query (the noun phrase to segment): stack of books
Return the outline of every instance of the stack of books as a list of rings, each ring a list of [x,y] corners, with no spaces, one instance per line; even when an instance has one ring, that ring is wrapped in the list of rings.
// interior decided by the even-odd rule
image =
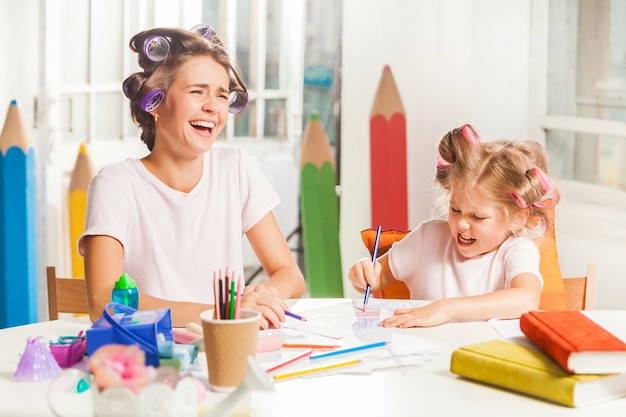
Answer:
[[[501,340],[494,340],[462,347],[452,353],[450,372],[463,377],[525,394],[571,407],[579,407],[626,395],[626,311],[599,311],[535,311],[524,314],[520,319],[520,328],[530,343],[522,344]]]

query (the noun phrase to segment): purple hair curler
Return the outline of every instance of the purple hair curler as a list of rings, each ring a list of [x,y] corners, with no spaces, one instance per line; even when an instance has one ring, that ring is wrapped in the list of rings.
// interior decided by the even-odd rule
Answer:
[[[163,90],[157,89],[159,90],[153,90],[148,93],[141,99],[139,103],[139,107],[144,111],[149,113],[155,110],[161,103],[165,99],[165,94]]]
[[[161,36],[152,36],[145,39],[143,46],[143,50],[144,56],[148,59],[153,62],[158,62],[162,61],[166,58],[169,53],[170,49],[170,43],[165,37]]]
[[[190,31],[195,33],[200,36],[206,39],[210,39],[214,32],[212,28],[207,24],[197,24],[190,29]]]
[[[247,106],[248,102],[248,93],[245,91],[235,90],[230,92],[228,101],[229,105],[229,112],[232,114],[238,114],[242,112]]]

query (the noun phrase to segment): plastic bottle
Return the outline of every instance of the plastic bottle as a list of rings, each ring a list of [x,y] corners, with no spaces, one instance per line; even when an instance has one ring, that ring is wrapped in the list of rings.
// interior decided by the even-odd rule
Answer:
[[[112,293],[112,301],[116,303],[123,304],[138,310],[139,294],[135,282],[127,273],[123,273],[115,284]],[[115,309],[114,313],[120,312]]]

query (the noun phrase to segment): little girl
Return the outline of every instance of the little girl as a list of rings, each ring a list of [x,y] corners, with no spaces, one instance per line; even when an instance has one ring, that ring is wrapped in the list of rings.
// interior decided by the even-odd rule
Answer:
[[[415,308],[397,310],[395,314],[380,323],[385,327],[422,327],[439,325],[455,318],[462,319],[516,318],[525,312],[538,308],[543,282],[539,269],[539,250],[531,238],[544,234],[548,220],[546,211],[558,202],[558,191],[546,174],[547,164],[544,149],[539,143],[530,140],[520,141],[500,140],[483,143],[469,124],[446,133],[440,141],[435,182],[441,190],[448,210],[447,221],[435,219],[424,221],[372,265],[371,258],[362,259],[353,265],[349,272],[349,278],[356,290],[363,291],[368,283],[373,291],[377,291],[397,280],[406,283],[412,299],[433,301],[425,305]]]

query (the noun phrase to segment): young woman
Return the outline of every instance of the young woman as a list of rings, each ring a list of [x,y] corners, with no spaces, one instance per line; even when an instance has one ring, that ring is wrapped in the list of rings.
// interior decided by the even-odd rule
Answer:
[[[246,89],[216,33],[208,26],[200,25],[189,30],[159,28],[139,33],[130,40],[130,48],[137,53],[143,71],[132,74],[124,83],[124,92],[130,100],[132,118],[142,130],[141,137],[151,153],[141,159],[130,159],[105,167],[92,180],[88,192],[85,233],[79,238],[79,251],[84,256],[86,280],[91,320],[97,320],[110,297],[114,283],[124,271],[135,280],[140,294],[139,310],[171,307],[174,326],[183,326],[191,321],[199,322],[199,313],[214,304],[213,275],[228,272],[235,278],[243,275],[242,240],[245,233],[269,279],[261,284],[246,287],[241,307],[256,309],[263,314],[261,328],[278,327],[285,318],[285,299],[301,297],[305,287],[304,279],[292,255],[271,210],[279,203],[279,198],[261,172],[241,149],[213,145],[226,123],[229,113],[240,113],[247,103]]]
[[[515,318],[527,311],[538,308],[543,282],[539,269],[539,250],[530,238],[543,234],[548,220],[545,210],[557,204],[559,192],[547,176],[547,163],[543,147],[538,142],[500,140],[482,143],[471,125],[465,125],[444,135],[439,144],[439,156],[435,181],[442,192],[443,202],[448,211],[447,220],[432,219],[423,222],[376,261],[374,267],[370,258],[361,259],[349,270],[349,278],[354,287],[362,291],[369,283],[372,292],[384,288],[395,280],[404,281],[409,288],[412,299],[433,300],[427,304],[416,308],[396,310],[396,314],[380,323],[386,327],[408,327],[440,325],[454,318],[464,319]]]

